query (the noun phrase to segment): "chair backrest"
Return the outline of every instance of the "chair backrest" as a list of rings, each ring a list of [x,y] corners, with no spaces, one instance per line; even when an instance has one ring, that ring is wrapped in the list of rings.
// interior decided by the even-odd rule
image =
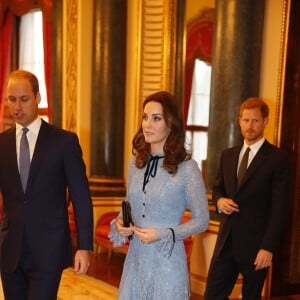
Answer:
[[[119,212],[107,212],[103,214],[102,214],[100,218],[98,219],[97,224],[96,226],[103,225],[109,225],[112,220],[118,216]]]

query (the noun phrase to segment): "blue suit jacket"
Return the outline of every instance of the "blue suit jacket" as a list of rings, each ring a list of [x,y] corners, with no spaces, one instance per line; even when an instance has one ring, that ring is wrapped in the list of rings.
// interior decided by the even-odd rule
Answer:
[[[78,248],[93,250],[93,218],[92,205],[86,173],[85,165],[82,159],[82,151],[76,134],[57,128],[43,121],[42,122],[31,163],[26,192],[23,192],[18,169],[16,151],[16,136],[14,127],[0,134],[0,189],[2,193],[4,214],[1,226],[0,239],[0,263],[1,269],[10,272],[15,269],[20,257],[23,235],[25,233],[35,264],[40,271],[53,271],[67,267],[72,264],[72,252],[68,218],[66,193],[68,189],[75,213],[78,233]]]
[[[219,255],[230,232],[231,232],[232,246],[233,253],[238,262],[253,264],[257,253],[260,248],[270,251],[274,253],[276,250],[280,241],[281,235],[289,208],[290,178],[290,165],[287,154],[267,141],[265,141],[248,168],[239,188],[237,188],[237,169],[239,154],[242,146],[234,147],[223,151],[215,183],[213,187],[213,200],[216,205],[219,198],[224,197],[233,199],[239,206],[239,212],[229,215],[221,214],[221,222],[214,253],[215,257]]]

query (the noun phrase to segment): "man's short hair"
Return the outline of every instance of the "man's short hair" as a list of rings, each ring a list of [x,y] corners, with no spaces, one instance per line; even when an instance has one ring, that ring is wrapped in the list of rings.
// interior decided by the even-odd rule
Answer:
[[[35,97],[39,91],[39,83],[37,77],[32,73],[26,70],[18,69],[20,70],[16,70],[11,73],[10,74],[8,80],[12,78],[24,79],[28,79],[32,87],[32,89]]]
[[[239,113],[240,118],[242,116],[243,110],[247,109],[251,109],[256,108],[260,109],[262,117],[265,118],[269,116],[269,108],[267,104],[261,99],[260,98],[250,97],[251,98],[247,98],[240,106]]]

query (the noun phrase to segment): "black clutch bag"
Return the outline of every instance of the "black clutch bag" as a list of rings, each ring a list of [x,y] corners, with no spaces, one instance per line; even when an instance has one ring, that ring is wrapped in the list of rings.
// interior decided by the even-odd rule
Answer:
[[[132,225],[133,224],[132,220],[131,211],[131,207],[129,201],[122,201],[122,208],[123,222],[123,226],[125,227],[129,227],[131,222]]]

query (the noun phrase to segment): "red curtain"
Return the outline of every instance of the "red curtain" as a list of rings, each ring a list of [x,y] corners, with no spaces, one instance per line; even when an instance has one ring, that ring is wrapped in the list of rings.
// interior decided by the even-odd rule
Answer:
[[[0,51],[0,130],[3,131],[3,111],[5,95],[6,83],[9,72],[10,63],[11,43],[12,35],[13,19],[13,15],[11,12],[7,11],[1,27],[0,28],[0,46],[1,44]]]
[[[187,122],[188,112],[190,101],[192,82],[194,69],[195,59],[199,58],[200,59],[209,63],[211,63],[212,51],[213,25],[214,8],[205,10],[196,18],[189,23],[187,27],[186,55],[185,72],[184,95],[184,115],[185,125]]]
[[[36,0],[0,0],[0,44],[5,46],[0,48],[0,97],[1,95],[0,104],[0,129],[2,128],[1,125],[3,119],[2,115],[3,111],[3,107],[2,102],[5,85],[9,71],[10,59],[10,52],[12,32],[12,25],[8,26],[7,23],[11,22],[9,18],[13,19],[13,15],[21,16],[29,12],[35,6]],[[37,0],[43,14],[43,25],[44,47],[45,76],[48,104],[48,114],[49,120],[51,123],[52,115],[52,93],[51,89],[52,55],[51,47],[52,43],[52,18],[53,0]]]
[[[30,10],[35,7],[35,3],[38,2],[39,6],[41,9],[46,19],[51,20],[52,15],[53,1],[54,0],[37,0],[39,1],[33,0],[1,0],[0,5],[0,27],[4,18],[4,14],[7,8],[16,15],[21,16],[25,14]]]
[[[45,75],[45,81],[47,94],[48,104],[48,116],[50,124],[52,121],[52,22],[47,20],[44,17],[43,22],[43,29],[44,49],[44,53]]]

